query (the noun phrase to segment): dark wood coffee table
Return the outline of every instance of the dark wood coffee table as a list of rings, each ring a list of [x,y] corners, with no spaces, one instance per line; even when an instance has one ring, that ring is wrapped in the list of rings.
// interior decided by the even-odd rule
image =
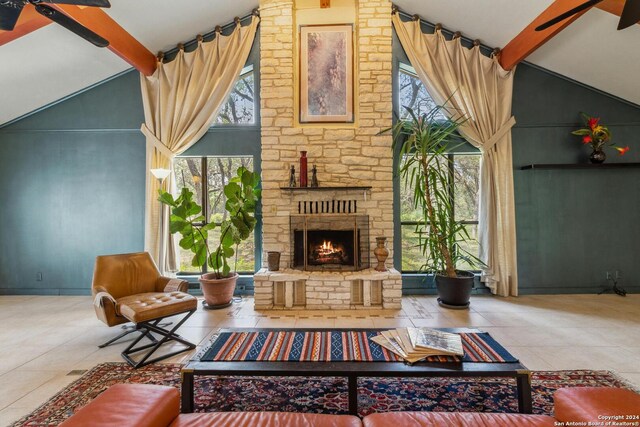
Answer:
[[[516,378],[518,407],[519,413],[532,414],[531,373],[522,363],[488,363],[466,362],[457,363],[421,362],[411,365],[401,362],[359,362],[355,361],[339,362],[301,362],[293,361],[281,362],[235,361],[223,362],[219,361],[207,362],[192,360],[187,363],[181,372],[182,386],[182,412],[189,413],[194,411],[194,376],[281,376],[336,377],[346,377],[348,381],[349,415],[357,415],[357,380],[361,377],[502,377]],[[280,331],[362,331],[366,329],[337,329],[276,329]],[[443,331],[474,333],[483,332],[477,329],[461,328],[442,328]],[[220,332],[237,332],[270,331],[274,329],[234,329],[221,329]]]

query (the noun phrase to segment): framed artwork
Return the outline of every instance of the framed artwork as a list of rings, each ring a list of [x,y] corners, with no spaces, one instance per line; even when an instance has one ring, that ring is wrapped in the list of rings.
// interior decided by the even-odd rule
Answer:
[[[324,25],[300,26],[300,123],[326,122],[347,123],[354,121],[353,106],[353,25]]]

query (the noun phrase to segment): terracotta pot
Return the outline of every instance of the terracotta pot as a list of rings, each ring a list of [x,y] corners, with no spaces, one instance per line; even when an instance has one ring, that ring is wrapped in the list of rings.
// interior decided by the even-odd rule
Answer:
[[[385,245],[387,237],[376,237],[377,245],[373,252],[378,262],[377,266],[375,268],[376,271],[387,271],[385,264],[385,262],[389,256],[389,252]]]
[[[206,273],[201,276],[199,280],[206,304],[211,307],[229,304],[233,297],[238,277],[238,273],[233,273],[228,277],[217,279],[215,273]]]

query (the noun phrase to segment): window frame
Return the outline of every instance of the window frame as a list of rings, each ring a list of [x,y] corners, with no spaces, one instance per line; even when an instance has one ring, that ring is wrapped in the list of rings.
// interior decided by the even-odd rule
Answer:
[[[480,152],[475,153],[461,152],[452,152],[446,153],[448,160],[448,169],[447,192],[452,204],[452,211],[454,219],[455,217],[455,202],[456,198],[455,185],[455,168],[454,163],[456,155],[471,155],[480,156]],[[423,226],[427,224],[423,221],[402,221],[402,214],[400,214],[400,229],[401,231],[403,226]],[[402,267],[402,258],[404,255],[401,250],[400,263],[400,272],[403,274],[420,274],[425,272],[417,270],[404,270]],[[465,225],[475,225],[479,227],[479,220],[460,220],[459,222]],[[469,270],[478,274],[481,270]]]
[[[448,174],[447,191],[452,204],[453,214],[455,219],[455,202],[456,198],[455,191],[455,166],[454,164],[456,155],[476,155],[480,156],[481,152],[477,151],[468,152],[466,151],[455,151],[446,153],[448,160]],[[403,116],[400,110],[404,107],[400,103],[401,98],[400,75],[402,73],[419,80],[419,78],[413,67],[408,63],[402,60],[397,60],[396,76],[397,82],[395,94],[395,102],[398,104],[397,119],[402,119]],[[403,221],[400,203],[398,206],[399,212],[398,216],[400,237],[401,239],[403,227],[408,226],[416,227],[425,225],[425,221]],[[402,250],[402,244],[399,245],[399,267],[401,274],[408,274],[412,275],[421,274],[426,274],[422,271],[416,270],[404,270],[402,267],[404,254]],[[479,220],[461,220],[460,222],[465,225],[474,225],[479,229]],[[479,273],[481,270],[470,270],[475,273]],[[404,184],[401,181],[399,191]],[[433,100],[430,96],[426,90],[428,96]],[[399,163],[403,159],[398,159]]]
[[[191,155],[179,156],[176,158],[180,159],[191,158],[200,159],[200,165],[203,177],[201,182],[202,188],[201,192],[202,196],[198,202],[205,211],[210,203],[207,203],[209,183],[208,182],[208,159],[250,157],[252,160],[253,170],[255,170],[255,156],[248,154],[240,155],[211,155],[201,156]],[[206,262],[200,271],[178,271],[177,276],[193,276],[207,273],[209,268]],[[254,275],[257,267],[258,267],[258,259],[256,259],[255,248],[254,246],[254,271],[237,271],[238,275]],[[209,223],[209,219],[213,213],[210,212],[203,212],[202,214],[206,220],[193,224],[195,225],[202,226]],[[258,226],[254,231],[254,239],[257,239]],[[215,222],[216,226],[219,227],[222,223]],[[259,215],[256,212],[256,219],[259,219]]]
[[[254,74],[253,89],[254,94],[253,101],[253,123],[218,123],[217,121],[220,111],[218,113],[209,127],[209,130],[224,129],[251,128],[260,128],[259,101],[259,96],[257,96],[257,90],[260,86],[256,84],[256,79],[259,78],[259,72],[256,76],[256,69],[253,62],[248,62],[240,72],[234,84],[234,88],[240,79],[247,74],[250,73]],[[223,107],[227,103],[231,94],[224,100]]]

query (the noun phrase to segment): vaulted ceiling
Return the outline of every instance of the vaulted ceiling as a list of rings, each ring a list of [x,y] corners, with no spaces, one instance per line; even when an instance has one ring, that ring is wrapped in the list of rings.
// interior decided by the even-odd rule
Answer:
[[[130,65],[108,50],[97,48],[56,25],[49,25],[0,47],[0,124],[5,123],[129,69]],[[640,37],[640,24],[622,31],[616,31],[618,17],[602,10],[592,9],[526,59],[545,68],[640,105],[640,52],[637,48]],[[178,2],[174,0],[111,0],[112,7],[104,11],[152,52],[170,49],[178,43],[192,39],[196,34],[211,31],[215,26],[231,22],[234,16],[247,14],[257,6],[257,0],[193,0]],[[550,0],[397,0],[396,4],[404,11],[418,14],[429,21],[442,23],[445,28],[460,31],[466,36],[474,39],[479,38],[485,45],[503,47],[511,40],[553,1]]]

